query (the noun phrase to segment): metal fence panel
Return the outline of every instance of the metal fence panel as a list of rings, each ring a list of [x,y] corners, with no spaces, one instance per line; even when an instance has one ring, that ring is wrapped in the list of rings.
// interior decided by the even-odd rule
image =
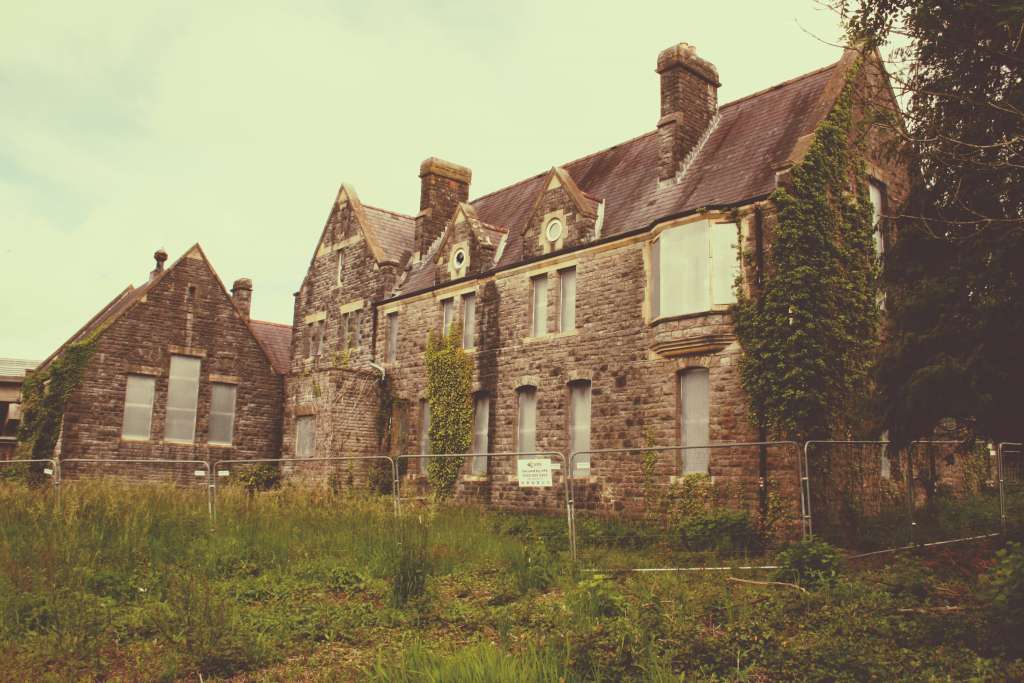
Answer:
[[[915,441],[904,450],[893,450],[887,441],[809,441],[805,445],[802,469],[802,499],[806,512],[805,529],[836,545],[865,554],[980,538],[1000,532],[1001,495],[997,473],[999,457],[985,448],[969,447],[958,441]]]
[[[208,514],[213,515],[213,494],[209,463],[201,460],[183,460],[148,458],[124,459],[60,458],[59,463],[59,484],[63,487],[78,481],[101,478],[129,485],[149,485],[168,484],[187,489],[203,491]]]
[[[1016,534],[1024,530],[1024,443],[1014,442],[1003,442],[998,445],[997,450],[999,468],[998,472],[1000,491],[1000,513],[1002,529],[1004,533],[1010,532]]]
[[[402,501],[421,500],[431,497],[432,489],[427,472],[427,463],[434,458],[448,459],[463,458],[462,472],[453,492],[453,499],[458,502],[478,502],[499,509],[543,512],[565,508],[569,548],[572,558],[576,559],[576,545],[573,521],[573,510],[568,475],[569,459],[555,451],[525,453],[447,454],[403,454],[396,457],[397,469],[400,474],[396,503],[400,506]],[[475,475],[471,473],[473,459],[480,457],[487,457],[487,474]]]
[[[336,456],[277,459],[270,458],[252,459],[227,459],[215,461],[211,470],[215,502],[212,513],[216,519],[216,498],[224,482],[238,481],[242,477],[253,472],[254,468],[265,465],[277,466],[280,476],[293,483],[322,486],[336,494],[358,492],[382,494],[391,497],[394,510],[398,513],[398,468],[394,459],[385,455],[363,455],[359,456]],[[380,482],[375,481],[372,468],[379,463],[386,477]],[[247,485],[254,489],[259,489],[259,482],[250,479]],[[366,467],[359,469],[360,463]]]
[[[712,443],[704,446],[654,446],[583,451],[572,454],[573,469],[583,475],[571,479],[574,531],[581,562],[607,570],[654,571],[636,564],[659,564],[658,571],[697,568],[692,566],[762,555],[770,535],[789,536],[798,531],[800,446],[791,441]]]

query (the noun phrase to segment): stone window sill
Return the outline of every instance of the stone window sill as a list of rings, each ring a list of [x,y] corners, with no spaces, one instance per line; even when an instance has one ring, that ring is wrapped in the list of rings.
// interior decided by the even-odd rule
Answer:
[[[550,333],[540,336],[527,336],[523,338],[524,343],[536,343],[555,340],[568,337],[577,336],[579,331],[577,327],[576,329],[560,332]]]
[[[122,436],[120,441],[127,443],[139,444],[148,443],[152,442],[150,438],[136,437],[128,437]]]
[[[194,446],[195,444],[194,438],[193,440],[191,440],[164,439],[163,442],[164,444],[175,445],[179,445]]]
[[[233,448],[233,444],[229,443],[208,442],[209,447],[224,449],[229,449]]]
[[[675,321],[692,319],[714,314],[726,313],[731,309],[732,304],[715,304],[710,309],[688,313],[665,316],[660,316],[650,321],[649,326],[657,326],[661,324]]]
[[[460,480],[467,482],[485,482],[489,480],[489,477],[486,475],[462,475]]]

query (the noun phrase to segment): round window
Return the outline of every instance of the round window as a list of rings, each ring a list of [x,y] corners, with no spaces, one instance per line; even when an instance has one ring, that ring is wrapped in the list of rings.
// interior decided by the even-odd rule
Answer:
[[[455,251],[452,257],[452,263],[455,269],[459,270],[465,266],[467,259],[467,255],[464,249],[460,248]]]
[[[563,229],[562,221],[557,218],[554,218],[547,223],[546,230],[546,236],[549,242],[557,242],[562,235]]]

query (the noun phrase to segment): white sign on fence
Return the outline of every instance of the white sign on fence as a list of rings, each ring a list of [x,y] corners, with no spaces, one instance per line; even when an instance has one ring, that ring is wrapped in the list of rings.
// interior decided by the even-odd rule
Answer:
[[[552,466],[551,459],[546,457],[520,457],[517,461],[517,475],[519,487],[552,487]]]

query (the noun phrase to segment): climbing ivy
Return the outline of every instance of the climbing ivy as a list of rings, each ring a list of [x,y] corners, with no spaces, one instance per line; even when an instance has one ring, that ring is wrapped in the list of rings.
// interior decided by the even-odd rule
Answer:
[[[855,415],[870,392],[869,373],[878,339],[878,261],[874,251],[872,216],[865,166],[858,146],[853,140],[852,94],[857,72],[854,68],[834,108],[817,129],[804,159],[791,169],[791,183],[776,190],[771,198],[777,209],[777,226],[766,255],[764,283],[759,296],[745,296],[741,288],[735,314],[736,332],[745,351],[741,367],[742,382],[749,398],[753,422],[777,436],[801,440],[857,430]]]
[[[467,453],[472,442],[473,414],[471,394],[473,363],[461,347],[462,326],[452,325],[447,335],[438,336],[432,333],[428,338],[426,353],[427,389],[431,417],[429,431],[431,450],[435,453]],[[428,476],[438,498],[443,499],[451,495],[462,467],[464,458],[432,458],[428,464]]]
[[[90,358],[95,350],[98,334],[93,334],[85,339],[71,344],[43,369],[29,374],[22,386],[23,419],[18,432],[18,457],[31,458],[52,458],[61,430],[66,401],[81,382]]]

